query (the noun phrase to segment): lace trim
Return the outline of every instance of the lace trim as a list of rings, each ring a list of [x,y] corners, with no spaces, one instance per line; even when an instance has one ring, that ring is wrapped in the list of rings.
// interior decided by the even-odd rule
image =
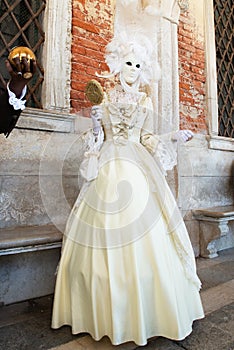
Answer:
[[[96,178],[98,174],[99,168],[98,170],[98,165],[99,151],[103,143],[104,139],[104,134],[102,129],[100,129],[97,135],[94,135],[92,130],[90,130],[86,133],[84,135],[84,147],[85,151],[84,154],[84,158],[80,166],[80,172],[82,176],[85,180],[90,181]]]
[[[121,86],[119,85],[116,86],[116,87],[111,90],[107,92],[108,100],[112,103],[131,104],[135,104],[139,103],[142,98],[147,96],[146,95],[144,92],[125,92]]]
[[[20,110],[18,109],[24,110],[25,108],[25,106],[26,100],[21,100],[25,97],[27,89],[26,85],[22,91],[20,98],[16,98],[15,92],[14,94],[9,88],[9,81],[7,85],[7,89],[9,96],[9,104],[13,106],[14,110]]]
[[[172,170],[173,168],[177,163],[177,154],[176,147],[173,141],[169,141],[167,142],[160,140],[160,136],[159,138],[159,142],[156,150],[155,155],[158,159],[164,174],[165,176],[168,170]]]
[[[184,269],[187,279],[191,281],[197,288],[199,291],[201,288],[202,284],[200,280],[197,275],[196,270],[194,259],[195,259],[194,256],[191,257],[188,252],[189,252],[189,247],[186,247],[185,243],[181,241],[181,240],[175,231],[173,234],[173,238],[176,249],[176,250],[184,268]]]

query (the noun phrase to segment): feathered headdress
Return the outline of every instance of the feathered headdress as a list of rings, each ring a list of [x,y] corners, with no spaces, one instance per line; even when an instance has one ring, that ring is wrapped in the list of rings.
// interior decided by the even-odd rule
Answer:
[[[117,0],[116,5],[114,35],[113,40],[106,46],[106,62],[109,67],[111,73],[116,74],[120,72],[124,61],[124,57],[130,53],[134,53],[141,63],[140,84],[144,85],[149,84],[151,80],[157,81],[160,76],[160,69],[157,60],[157,42],[158,20],[160,15],[154,0],[154,4],[148,1],[130,0]]]

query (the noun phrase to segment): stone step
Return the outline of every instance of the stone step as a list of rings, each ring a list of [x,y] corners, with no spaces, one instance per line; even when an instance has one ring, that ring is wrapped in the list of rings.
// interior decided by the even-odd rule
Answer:
[[[0,255],[9,255],[23,253],[33,251],[43,250],[57,248],[61,247],[62,237],[62,233],[53,225],[45,225],[41,226],[23,226],[10,228],[0,229]]]

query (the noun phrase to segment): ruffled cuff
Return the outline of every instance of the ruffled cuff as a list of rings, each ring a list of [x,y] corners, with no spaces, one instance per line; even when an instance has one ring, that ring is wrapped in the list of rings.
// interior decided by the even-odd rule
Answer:
[[[9,96],[9,104],[13,106],[14,110],[24,110],[25,108],[25,106],[26,100],[22,100],[25,96],[26,95],[27,87],[25,86],[22,91],[20,98],[17,98],[15,94],[9,88],[9,81],[7,85],[7,89]]]
[[[102,128],[98,133],[97,135],[94,135],[92,130],[91,130],[84,134],[84,138],[85,148],[84,158],[80,166],[80,172],[83,178],[88,181],[92,181],[93,180],[97,177],[99,169],[98,162],[99,155],[99,151],[102,145],[104,138],[104,134]]]
[[[158,159],[160,163],[164,175],[166,175],[168,170],[172,170],[177,163],[177,146],[175,142],[171,141],[161,141],[159,136],[159,142],[157,148],[155,152],[155,155]]]

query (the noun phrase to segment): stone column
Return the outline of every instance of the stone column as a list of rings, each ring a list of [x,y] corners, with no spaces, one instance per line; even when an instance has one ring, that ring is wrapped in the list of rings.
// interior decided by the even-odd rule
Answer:
[[[178,38],[177,34],[178,22],[181,9],[186,9],[186,4],[188,7],[188,1],[166,0],[159,0],[159,8],[162,14],[159,33],[158,31],[158,57],[162,72],[161,80],[159,81],[158,92],[158,97],[155,97],[159,106],[156,106],[158,114],[156,125],[156,130],[161,134],[170,132],[179,129],[179,84],[178,61]]]
[[[44,109],[69,112],[70,106],[70,82],[71,60],[71,26],[72,4],[71,0],[51,0],[47,2],[46,7],[44,21],[44,30],[46,35],[43,53],[43,64],[45,71],[42,93],[42,103]]]

